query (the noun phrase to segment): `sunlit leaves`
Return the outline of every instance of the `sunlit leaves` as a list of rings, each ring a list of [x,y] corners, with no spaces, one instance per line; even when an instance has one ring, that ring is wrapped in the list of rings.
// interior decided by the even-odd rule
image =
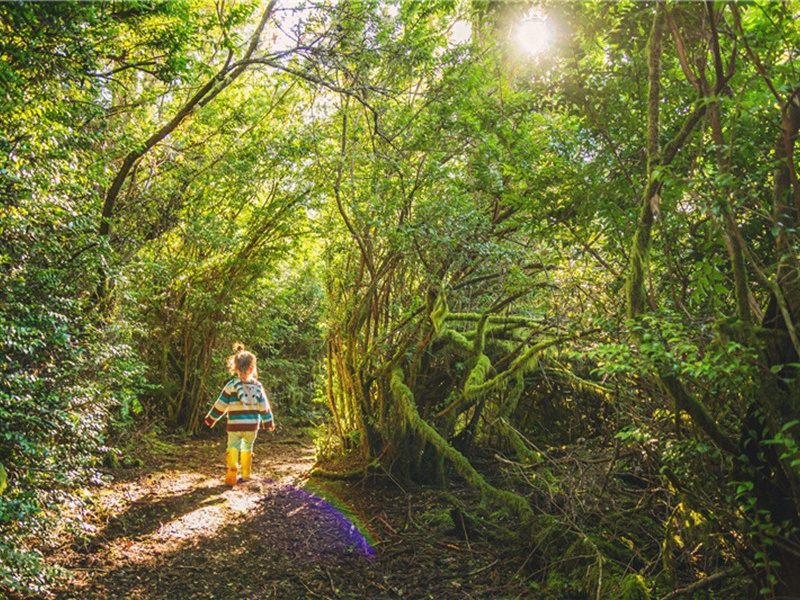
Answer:
[[[7,486],[0,500],[2,589],[41,590],[55,571],[43,564],[27,538],[59,520],[55,509],[76,487],[98,482],[97,456],[104,451],[106,436],[129,424],[140,405],[137,396],[146,389],[141,361],[133,356],[128,325],[123,318],[105,319],[98,309],[97,287],[100,269],[117,284],[126,278],[106,246],[97,239],[99,204],[121,147],[134,143],[150,125],[141,117],[160,114],[144,106],[165,91],[176,93],[175,82],[191,80],[200,61],[197,33],[211,26],[217,15],[196,10],[186,3],[66,3],[5,3],[0,10],[3,45],[0,135],[2,188],[0,214],[0,268],[4,284],[0,290],[0,459],[7,474]],[[131,220],[129,231],[140,224]]]

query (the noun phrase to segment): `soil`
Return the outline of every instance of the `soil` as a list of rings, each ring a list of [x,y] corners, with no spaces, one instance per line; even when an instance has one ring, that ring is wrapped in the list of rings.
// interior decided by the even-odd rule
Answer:
[[[49,560],[67,569],[73,577],[52,597],[56,600],[121,598],[182,600],[187,599],[402,598],[406,599],[531,598],[531,588],[524,572],[527,562],[509,549],[480,536],[463,526],[454,526],[450,504],[441,490],[418,488],[409,491],[385,476],[338,482],[308,477],[315,461],[313,447],[305,440],[262,436],[255,447],[252,481],[232,487],[224,485],[224,439],[173,440],[170,451],[143,458],[145,467],[113,470],[113,481],[99,492],[83,518],[85,532],[71,538]]]

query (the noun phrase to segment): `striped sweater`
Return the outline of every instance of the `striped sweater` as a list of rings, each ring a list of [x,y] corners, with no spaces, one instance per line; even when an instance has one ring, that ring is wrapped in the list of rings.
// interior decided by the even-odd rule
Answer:
[[[205,418],[205,425],[213,427],[220,418],[227,414],[227,432],[257,431],[259,423],[263,429],[274,429],[274,421],[270,405],[263,387],[257,380],[245,381],[237,378],[228,382],[223,389],[219,397]]]

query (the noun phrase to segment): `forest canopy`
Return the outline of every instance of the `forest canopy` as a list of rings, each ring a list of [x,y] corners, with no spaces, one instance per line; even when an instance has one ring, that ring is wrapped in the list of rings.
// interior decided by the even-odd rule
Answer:
[[[0,594],[42,594],[60,573],[42,560],[54,533],[76,525],[57,507],[81,508],[121,462],[134,461],[133,443],[171,431],[195,437],[227,376],[223,364],[236,340],[259,355],[259,371],[282,423],[316,427],[320,474],[387,477],[406,486],[463,486],[475,492],[474,518],[523,555],[536,555],[541,598],[756,597],[800,597],[800,407],[800,239],[800,195],[794,149],[800,127],[799,2],[591,2],[458,0],[3,2],[0,13]]]

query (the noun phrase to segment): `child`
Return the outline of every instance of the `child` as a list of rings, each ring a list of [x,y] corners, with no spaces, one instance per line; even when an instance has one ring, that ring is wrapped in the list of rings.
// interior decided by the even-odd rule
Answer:
[[[239,483],[249,481],[252,462],[252,449],[259,427],[274,431],[274,421],[269,402],[263,387],[257,379],[256,357],[252,353],[245,350],[243,345],[237,342],[234,346],[235,354],[230,357],[227,364],[231,374],[237,376],[226,384],[204,421],[209,427],[213,427],[220,418],[227,413],[227,428],[228,438],[226,454],[227,471],[224,483],[233,487],[237,482],[238,463],[241,459],[241,477]]]

